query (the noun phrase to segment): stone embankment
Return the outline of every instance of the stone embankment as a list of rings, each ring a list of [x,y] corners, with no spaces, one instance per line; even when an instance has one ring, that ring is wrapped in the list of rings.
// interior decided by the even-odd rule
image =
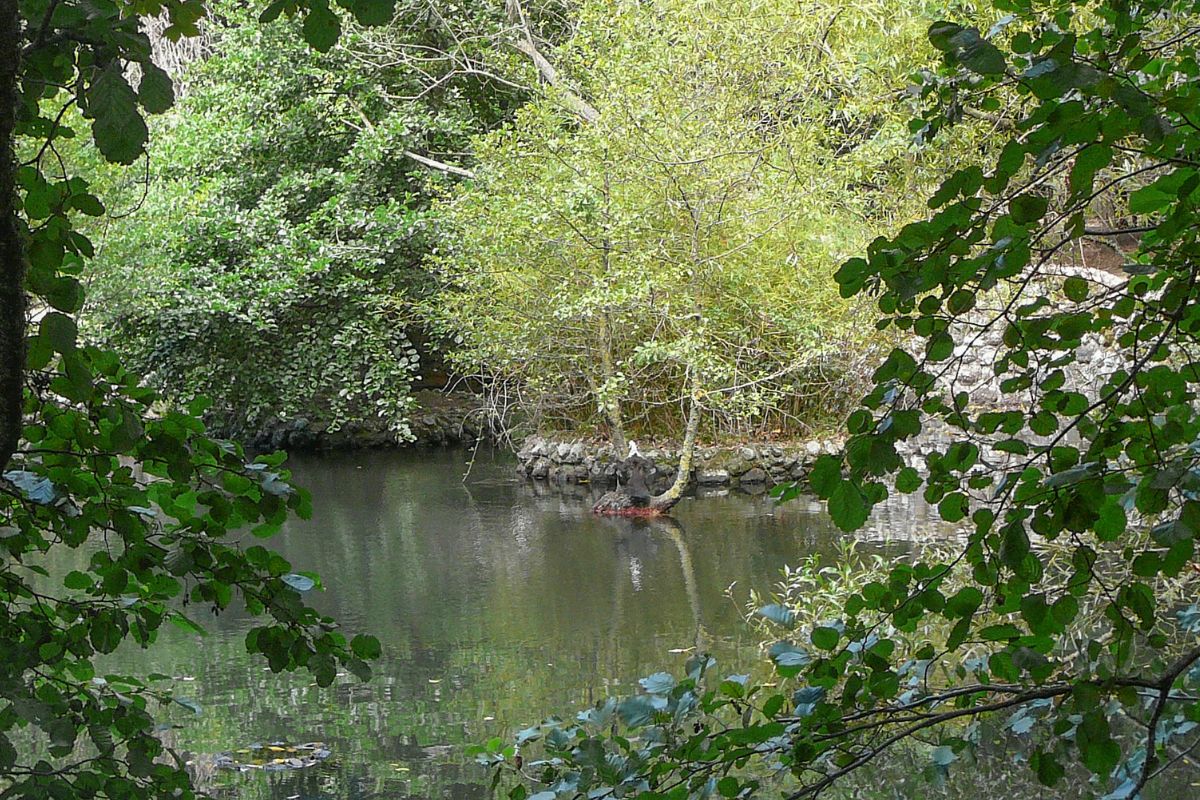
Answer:
[[[803,478],[811,464],[820,454],[837,452],[841,445],[839,440],[828,439],[786,444],[742,444],[734,446],[697,446],[692,479],[698,486],[736,486],[756,490]],[[617,454],[610,443],[569,437],[530,436],[525,441],[517,454],[519,472],[534,480],[563,484],[589,484],[610,485],[627,478],[622,462],[625,453]],[[680,458],[679,449],[668,447],[645,447],[640,454],[655,464],[654,489],[659,492],[674,481]]]
[[[822,454],[839,452],[843,444],[842,439],[827,438],[796,442],[707,446],[698,445],[691,480],[691,485],[703,488],[735,487],[752,492],[764,491],[778,484],[805,480],[816,458]],[[553,484],[588,484],[611,486],[628,478],[622,459],[610,443],[563,435],[530,435],[517,453],[518,473],[535,481]],[[902,462],[924,473],[927,455],[935,452],[944,453],[949,445],[964,438],[961,431],[954,430],[939,420],[926,419],[922,434],[897,445]],[[656,471],[651,488],[660,492],[673,482],[679,464],[679,450],[671,446],[641,448],[641,454],[655,464]],[[997,451],[986,437],[976,437],[972,440],[980,447],[980,456],[975,470],[982,472],[995,472],[1010,468],[1025,457]],[[1047,441],[1044,437],[1028,437],[1031,444]]]
[[[317,420],[302,418],[280,420],[250,429],[231,428],[217,423],[211,426],[216,434],[240,440],[253,450],[272,450],[283,449],[295,452],[328,450],[371,449],[419,446],[473,445],[480,436],[487,435],[488,427],[480,408],[479,398],[473,394],[421,391],[414,395],[417,405],[407,423],[411,437],[390,429],[383,420],[346,423],[335,430]]]

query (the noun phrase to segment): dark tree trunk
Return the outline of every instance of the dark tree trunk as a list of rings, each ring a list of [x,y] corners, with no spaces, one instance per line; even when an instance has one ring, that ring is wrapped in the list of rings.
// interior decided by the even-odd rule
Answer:
[[[644,468],[650,463],[636,455],[629,459],[631,478],[628,486],[604,493],[592,508],[593,513],[604,515],[627,516],[653,516],[664,514],[680,501],[690,481],[701,412],[699,401],[700,391],[698,381],[693,379],[690,386],[690,406],[680,461],[676,476],[671,486],[661,494],[650,496],[645,479]]]
[[[0,0],[0,471],[5,468],[16,451],[21,433],[24,378],[26,313],[24,292],[25,254],[17,218],[15,174],[14,133],[16,120],[17,82],[20,54],[20,25],[16,0]]]

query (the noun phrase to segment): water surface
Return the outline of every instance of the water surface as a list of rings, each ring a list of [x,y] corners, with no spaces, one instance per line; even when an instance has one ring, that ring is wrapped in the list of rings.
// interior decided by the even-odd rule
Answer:
[[[730,492],[685,500],[676,510],[677,523],[598,518],[588,513],[592,489],[546,489],[519,479],[508,457],[481,452],[463,480],[470,454],[458,450],[325,456],[294,462],[295,478],[313,492],[313,519],[293,522],[271,543],[298,569],[320,572],[326,590],[312,593],[313,604],[339,618],[348,632],[372,632],[385,644],[371,684],[344,675],[329,689],[319,689],[304,675],[274,675],[245,653],[243,638],[252,621],[235,612],[203,621],[211,635],[199,638],[171,628],[151,652],[121,651],[119,668],[178,676],[178,691],[199,701],[203,714],[173,710],[173,743],[203,765],[208,754],[274,741],[324,741],[334,755],[319,768],[285,773],[212,776],[218,789],[230,796],[288,798],[477,798],[486,796],[483,771],[461,753],[464,745],[511,732],[552,714],[572,714],[607,695],[633,692],[638,678],[663,669],[678,671],[695,647],[714,653],[723,672],[740,672],[762,663],[758,637],[742,620],[749,589],[767,591],[784,568],[815,552],[835,553],[840,536],[816,505],[800,501],[777,507],[769,497]],[[909,510],[899,510],[900,518],[879,527],[915,529]]]

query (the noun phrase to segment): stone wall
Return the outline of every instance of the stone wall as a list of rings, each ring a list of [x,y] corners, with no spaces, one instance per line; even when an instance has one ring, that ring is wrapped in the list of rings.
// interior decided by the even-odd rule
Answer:
[[[839,439],[830,438],[788,443],[768,443],[697,447],[690,484],[700,488],[736,487],[751,492],[765,491],[775,485],[805,479],[815,459],[822,453],[837,453],[844,442]],[[609,443],[562,434],[558,436],[537,435],[526,438],[517,454],[518,472],[531,480],[561,485],[584,484],[610,486],[628,479],[627,471]],[[924,473],[927,455],[934,452],[944,453],[949,444],[964,438],[961,432],[936,419],[925,419],[921,435],[897,444],[897,448],[903,463]],[[651,489],[661,492],[673,482],[678,468],[679,452],[673,445],[644,448],[640,453],[655,464],[657,472]],[[990,440],[1005,436],[972,438],[980,448],[980,457],[975,470],[994,474],[1022,461],[1025,457],[994,450]],[[1025,435],[1030,444],[1045,442],[1047,438]]]
[[[479,398],[470,393],[449,393],[427,390],[413,393],[418,404],[408,421],[413,440],[402,439],[381,420],[348,423],[333,431],[319,421],[305,418],[283,419],[250,430],[230,428],[217,421],[210,421],[210,429],[217,435],[237,439],[254,451],[283,449],[295,452],[328,450],[367,449],[419,446],[473,445],[479,437],[488,435],[488,427],[483,415]]]
[[[692,481],[701,486],[739,486],[757,491],[781,483],[801,479],[819,454],[837,452],[841,445],[839,440],[828,439],[786,444],[744,444],[733,446],[697,446]],[[531,436],[525,440],[517,455],[519,473],[534,480],[565,484],[592,484],[609,485],[628,478],[621,461],[626,453],[617,454],[609,443],[572,437]],[[670,446],[644,448],[640,453],[655,464],[657,473],[652,488],[659,492],[674,481],[680,458],[679,449]]]
[[[945,363],[954,365],[938,383],[951,394],[966,392],[973,406],[1002,406],[1001,382],[1010,375],[998,376],[994,375],[994,366],[1002,353],[1008,352],[1002,342],[1004,324],[996,324],[977,335],[955,332],[957,343],[953,360]],[[1128,357],[1093,334],[1086,334],[1076,352],[1076,361],[1064,368],[1064,391],[1077,391],[1089,397],[1095,397],[1109,376],[1129,363]],[[914,356],[920,359],[920,351],[914,348]]]
[[[995,376],[994,368],[1001,354],[1007,352],[1002,340],[1007,325],[1003,320],[992,323],[1005,310],[996,304],[1001,298],[992,298],[990,306],[981,306],[952,328],[956,345],[952,359],[944,363],[952,366],[939,378],[938,386],[952,394],[965,391],[974,407],[1000,406],[1013,398],[1003,398],[1000,385],[1008,375]],[[1063,367],[1065,391],[1077,391],[1093,399],[1110,375],[1132,363],[1131,355],[1103,338],[1088,332],[1075,352],[1076,361]],[[1025,295],[1027,301],[1039,295],[1049,296],[1057,309],[1070,304],[1061,295],[1062,279],[1069,277],[1079,277],[1104,290],[1117,288],[1129,277],[1078,265],[1060,264],[1042,268],[1045,274],[1030,283]],[[916,340],[909,350],[919,361],[925,344],[923,340]],[[1046,363],[1061,354],[1044,354]]]

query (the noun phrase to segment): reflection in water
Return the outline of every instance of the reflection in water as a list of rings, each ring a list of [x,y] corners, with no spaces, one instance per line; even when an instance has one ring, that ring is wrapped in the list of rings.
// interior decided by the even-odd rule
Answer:
[[[700,599],[695,577],[695,572],[685,538],[682,524],[670,516],[652,520],[651,524],[671,540],[678,551],[681,572],[695,624],[695,637],[693,645],[696,652],[706,652],[710,650],[708,639],[703,624]]]

